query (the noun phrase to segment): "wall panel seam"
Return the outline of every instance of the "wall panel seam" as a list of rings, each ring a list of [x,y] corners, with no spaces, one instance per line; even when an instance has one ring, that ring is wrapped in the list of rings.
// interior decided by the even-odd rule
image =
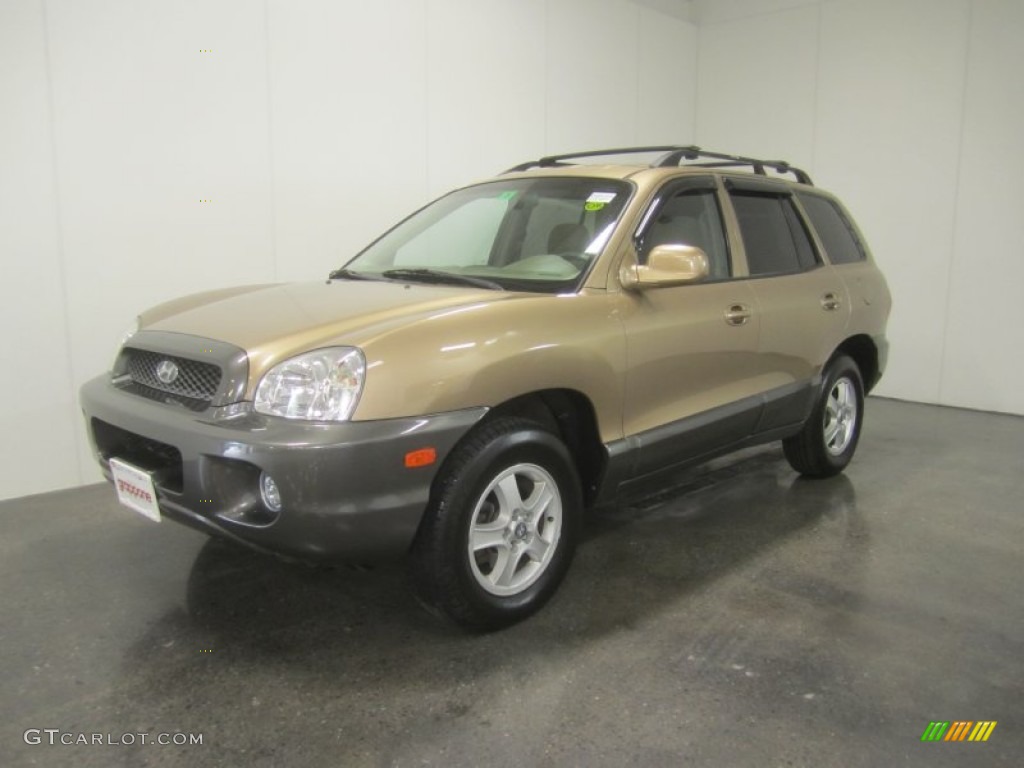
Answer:
[[[264,0],[263,7],[264,11],[266,76],[267,124],[268,157],[269,169],[270,220],[269,227],[272,274],[275,283],[280,279],[280,272],[278,256],[277,217],[276,174],[274,144],[273,115],[273,99],[270,18],[269,0]]]
[[[823,6],[819,4],[818,12],[815,47],[814,82],[811,113],[812,117],[811,130],[810,171],[816,174],[816,168],[818,136],[820,90],[822,61],[821,57],[824,16]]]
[[[641,127],[642,123],[640,91],[639,86],[642,75],[642,68],[639,53],[641,44],[642,28],[643,21],[642,16],[642,9],[638,6],[634,6],[635,14],[634,30],[633,31],[637,54],[634,58],[634,63],[637,87],[636,88],[636,104],[633,113],[633,136],[638,138],[641,134]],[[642,142],[637,141],[638,145]]]
[[[77,406],[77,393],[75,384],[72,352],[71,323],[69,312],[66,247],[61,198],[61,191],[56,132],[56,111],[50,38],[49,15],[46,0],[39,0],[42,19],[47,96],[48,122],[54,205],[54,221],[57,237],[58,280],[62,306],[62,322],[65,345],[65,370],[67,386],[71,389],[69,422],[74,438],[74,458],[78,484],[82,483],[85,477],[82,459],[81,431],[74,426],[81,416]]]
[[[967,119],[967,106],[974,19],[974,0],[968,2],[968,17],[966,27],[966,38],[962,87],[961,92],[960,117],[956,164],[953,188],[955,192],[952,223],[950,237],[950,257],[948,261],[946,280],[946,294],[944,302],[943,325],[941,339],[940,363],[937,392],[939,403],[946,404],[946,384],[948,345],[948,338],[950,326],[950,306],[953,290],[954,269],[957,259],[957,247],[961,206],[960,183],[963,169],[965,138]]]

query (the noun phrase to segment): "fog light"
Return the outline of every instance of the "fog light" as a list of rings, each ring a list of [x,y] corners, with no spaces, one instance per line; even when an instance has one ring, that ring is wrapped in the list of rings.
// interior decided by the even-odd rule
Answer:
[[[281,512],[282,506],[280,492],[276,483],[267,473],[261,472],[259,481],[261,497],[264,504],[271,512]]]

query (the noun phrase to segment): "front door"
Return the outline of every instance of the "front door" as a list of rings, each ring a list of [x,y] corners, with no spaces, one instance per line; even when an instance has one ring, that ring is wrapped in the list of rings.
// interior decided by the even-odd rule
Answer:
[[[761,325],[756,296],[749,280],[733,278],[733,270],[714,178],[690,178],[669,183],[658,195],[644,218],[636,238],[636,257],[641,264],[655,245],[684,244],[702,248],[709,258],[710,276],[695,284],[624,293],[622,315],[627,339],[628,372],[624,408],[624,433],[638,451],[632,474],[635,478],[716,450],[750,436],[758,421],[766,374],[757,357]]]

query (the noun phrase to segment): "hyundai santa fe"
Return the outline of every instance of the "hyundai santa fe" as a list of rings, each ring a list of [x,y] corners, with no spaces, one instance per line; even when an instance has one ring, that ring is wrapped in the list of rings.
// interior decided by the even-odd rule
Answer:
[[[842,471],[854,456],[864,419],[865,399],[885,369],[890,298],[884,278],[846,207],[790,164],[704,151],[690,145],[577,152],[523,163],[492,179],[457,189],[414,213],[331,273],[327,280],[219,289],[171,301],[143,312],[108,372],[83,385],[81,401],[95,453],[121,502],[155,521],[167,518],[273,553],[313,561],[365,561],[406,556],[417,593],[427,606],[470,628],[492,629],[523,619],[546,603],[568,570],[587,512],[695,463],[754,444],[781,440],[787,460],[803,476],[826,477]]]

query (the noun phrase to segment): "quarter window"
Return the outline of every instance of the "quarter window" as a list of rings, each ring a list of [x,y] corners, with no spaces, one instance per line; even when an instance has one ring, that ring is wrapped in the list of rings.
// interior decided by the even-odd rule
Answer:
[[[762,276],[793,273],[814,267],[818,263],[807,233],[801,220],[788,196],[746,192],[741,190],[734,190],[730,193],[745,246],[750,276]]]
[[[834,203],[826,198],[815,195],[802,195],[798,197],[821,240],[831,264],[843,264],[866,260],[865,250],[856,236],[848,219]]]

